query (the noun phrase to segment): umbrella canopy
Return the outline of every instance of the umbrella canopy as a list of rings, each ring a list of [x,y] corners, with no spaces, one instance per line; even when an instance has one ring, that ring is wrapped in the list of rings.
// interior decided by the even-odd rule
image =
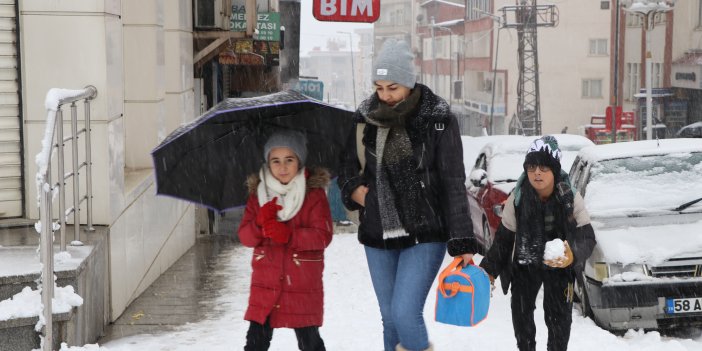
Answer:
[[[221,102],[197,119],[177,129],[152,151],[158,193],[197,203],[219,211],[245,205],[248,194],[245,182],[248,175],[256,173],[264,163],[263,146],[270,135],[279,130],[296,130],[306,135],[308,152],[305,167],[320,166],[325,167],[335,174],[340,161],[339,155],[353,124],[353,113],[312,99],[294,91],[285,91],[254,98],[232,98]]]

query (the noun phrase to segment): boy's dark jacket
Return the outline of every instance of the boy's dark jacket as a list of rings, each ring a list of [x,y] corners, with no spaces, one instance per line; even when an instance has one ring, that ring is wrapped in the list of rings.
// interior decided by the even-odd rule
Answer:
[[[356,128],[351,132],[347,140],[338,181],[344,204],[350,210],[359,210],[360,225],[358,231],[359,240],[362,244],[376,248],[393,249],[409,247],[417,243],[436,242],[448,242],[448,253],[453,256],[460,254],[477,252],[477,245],[474,239],[472,222],[469,215],[465,184],[465,172],[463,163],[462,144],[457,119],[451,114],[448,104],[424,85],[417,84],[414,89],[421,89],[421,96],[417,107],[412,117],[408,118],[405,127],[411,143],[416,169],[406,171],[415,173],[420,182],[420,201],[415,204],[397,204],[415,206],[421,215],[402,225],[411,236],[384,240],[376,190],[376,163],[375,150],[377,127],[371,124],[366,124],[363,133],[366,161],[363,175],[359,174],[361,167],[357,156],[356,137]],[[378,94],[374,94],[362,103],[355,115],[356,123],[363,123],[366,115],[378,107],[379,101]],[[369,187],[364,208],[351,199],[352,192],[361,184]]]
[[[508,229],[505,223],[512,223],[508,226],[517,226],[525,221],[519,219],[520,213],[524,213],[520,208],[525,205],[519,195],[519,188],[522,182],[529,182],[523,174],[517,183],[517,185],[506,201],[501,222],[495,235],[493,243],[480,265],[490,275],[496,279],[499,275],[504,294],[507,294],[511,282],[512,268],[515,263],[515,239],[518,232],[522,232],[518,227],[516,231]],[[573,209],[569,215],[558,217],[567,219],[572,222],[571,230],[564,239],[568,241],[574,256],[574,260],[572,264],[564,269],[570,270],[578,280],[580,285],[585,263],[593,251],[596,241],[593,228],[589,221],[589,216],[584,207],[584,202],[581,196],[571,188],[571,192],[568,196],[562,197],[555,192],[552,196],[561,204],[561,209],[566,208],[565,203]],[[561,175],[570,189],[570,183],[567,174],[562,170]],[[564,222],[560,227],[567,227]]]

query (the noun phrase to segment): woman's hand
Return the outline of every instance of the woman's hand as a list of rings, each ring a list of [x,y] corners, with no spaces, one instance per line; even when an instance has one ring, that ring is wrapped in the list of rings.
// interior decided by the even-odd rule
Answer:
[[[351,196],[351,199],[360,205],[364,207],[365,207],[365,198],[369,190],[368,187],[367,187],[363,185],[359,185],[354,191]]]
[[[463,267],[467,266],[469,262],[472,262],[474,254],[470,253],[468,253],[460,255],[463,261],[462,266],[463,264]]]

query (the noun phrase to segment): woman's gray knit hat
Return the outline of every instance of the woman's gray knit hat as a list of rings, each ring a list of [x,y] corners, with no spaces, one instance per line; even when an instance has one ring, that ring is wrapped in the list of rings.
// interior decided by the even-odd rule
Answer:
[[[280,147],[286,147],[291,149],[297,156],[301,166],[304,165],[307,156],[306,137],[300,132],[288,130],[276,132],[269,138],[264,146],[264,157],[267,163],[270,152],[273,148]]]
[[[414,57],[410,50],[409,45],[404,41],[393,39],[387,39],[374,61],[372,75],[373,82],[380,80],[385,80],[397,83],[410,89],[414,88],[416,81],[413,62]]]

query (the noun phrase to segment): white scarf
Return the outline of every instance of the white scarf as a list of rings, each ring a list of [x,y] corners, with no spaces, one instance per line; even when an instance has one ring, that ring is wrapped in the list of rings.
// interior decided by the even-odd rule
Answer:
[[[279,221],[287,221],[294,217],[300,210],[304,201],[306,190],[305,168],[302,168],[294,178],[287,184],[283,184],[273,176],[267,166],[263,166],[260,170],[259,175],[262,181],[258,184],[257,194],[260,207],[275,197],[277,197],[277,204],[281,205],[283,209],[277,212]]]

